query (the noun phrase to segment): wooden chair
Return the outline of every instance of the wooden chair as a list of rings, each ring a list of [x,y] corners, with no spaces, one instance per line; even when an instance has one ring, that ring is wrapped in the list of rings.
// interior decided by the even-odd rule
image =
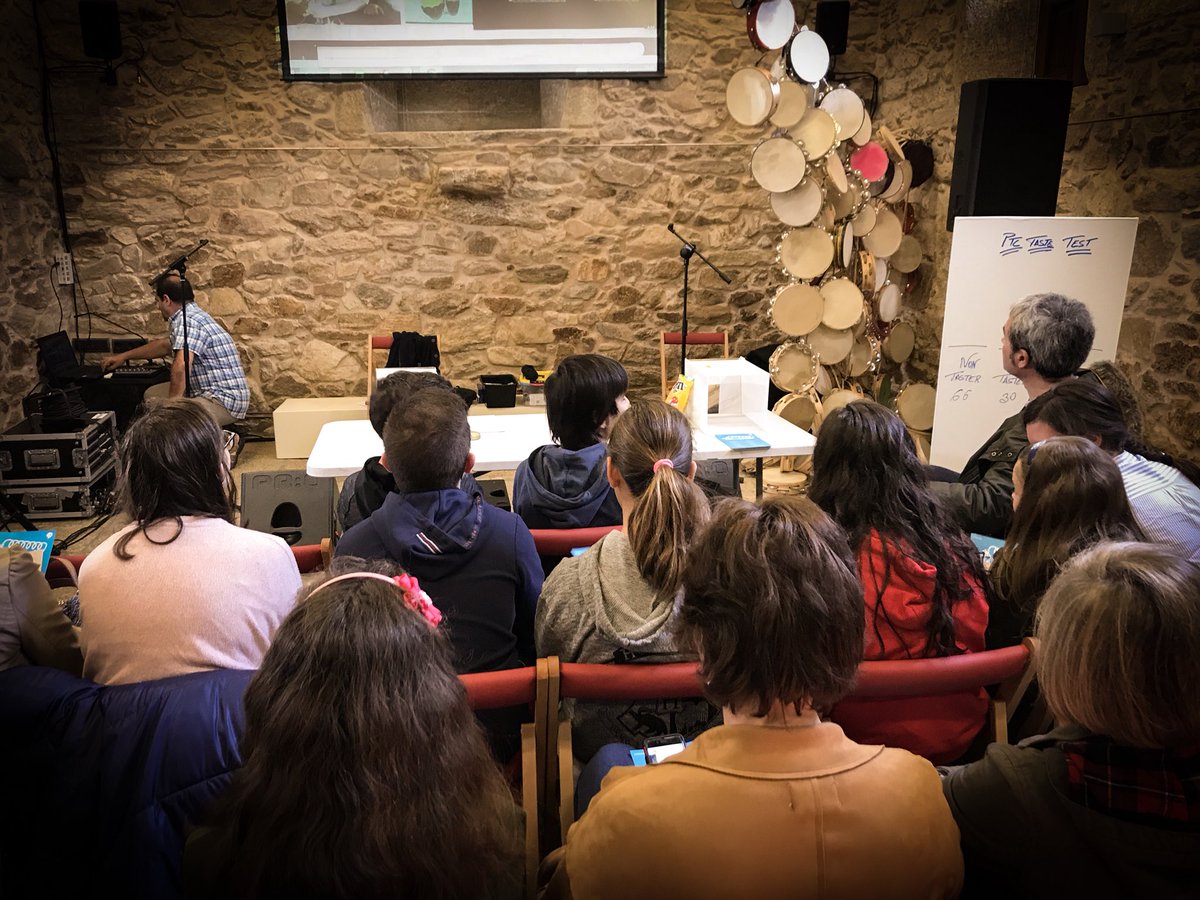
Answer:
[[[393,337],[391,333],[386,335],[369,335],[366,339],[366,352],[365,356],[367,371],[367,391],[368,403],[373,392],[376,383],[375,374],[375,351],[382,350],[390,351],[393,345]],[[428,336],[433,337],[440,351],[440,337],[436,334]]]
[[[662,393],[664,398],[673,382],[669,382],[667,347],[680,347],[682,343],[682,332],[660,332],[660,366]],[[724,332],[689,332],[687,336],[687,347],[698,346],[714,346],[719,345],[723,348],[721,358],[729,358],[729,341],[728,334]]]
[[[525,881],[527,898],[535,897],[537,869],[541,859],[540,825],[542,821],[541,806],[544,796],[545,756],[537,751],[544,741],[545,723],[548,712],[547,701],[548,681],[544,674],[545,660],[539,660],[538,665],[501,671],[460,675],[460,680],[466,689],[469,703],[473,710],[485,710],[530,705],[534,712],[534,722],[521,725],[520,774],[521,805],[525,813]]]
[[[557,657],[546,658],[548,684],[547,697],[549,726],[543,752],[547,759],[546,810],[548,814],[556,800],[559,823],[556,839],[564,843],[568,829],[574,821],[574,790],[573,753],[570,720],[562,718],[559,712],[560,700],[625,701],[652,699],[698,698],[703,696],[703,684],[698,675],[698,664],[693,662],[640,665],[584,664],[560,663]]]

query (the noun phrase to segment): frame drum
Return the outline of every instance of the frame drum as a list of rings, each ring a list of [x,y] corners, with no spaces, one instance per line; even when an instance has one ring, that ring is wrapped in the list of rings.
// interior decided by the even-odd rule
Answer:
[[[784,53],[788,73],[798,81],[814,84],[820,81],[829,69],[830,57],[828,48],[823,38],[817,33],[802,25],[801,30],[792,37]]]
[[[828,232],[832,232],[836,221],[836,215],[834,210],[832,204],[825,204],[818,214],[818,217],[814,220],[814,224],[820,227]]]
[[[876,314],[879,320],[884,323],[890,323],[899,315],[901,308],[901,287],[894,283],[888,282],[879,290],[876,305]],[[877,265],[882,264],[882,261],[877,261]]]
[[[801,279],[813,279],[824,273],[833,261],[834,255],[834,244],[830,233],[816,227],[807,227],[787,232],[783,237],[780,248],[780,257],[785,270],[793,277]]]
[[[851,221],[854,227],[854,232],[856,236],[862,238],[871,232],[875,226],[877,218],[877,209],[873,203],[868,202],[854,215]]]
[[[845,168],[840,157],[835,153],[831,153],[826,158],[824,167],[827,175],[827,182],[836,193],[843,194],[849,191],[850,183]]]
[[[755,67],[745,67],[737,69],[728,81],[726,93],[726,104],[731,117],[742,126],[759,126],[775,113],[781,98],[781,85],[771,80],[768,70]]]
[[[910,325],[900,322],[892,326],[888,334],[883,340],[882,350],[887,357],[897,363],[902,363],[910,357],[915,345],[915,333]]]
[[[807,431],[811,430],[813,422],[819,410],[819,401],[809,392],[788,394],[777,401],[771,411],[795,426]]]
[[[829,393],[822,401],[822,407],[820,421],[815,422],[814,432],[819,431],[822,423],[837,410],[854,402],[865,398],[859,389],[837,389]]]
[[[776,348],[769,359],[769,371],[772,381],[782,390],[794,393],[804,393],[812,388],[817,378],[817,362],[811,350],[802,341],[788,341]]]
[[[922,258],[922,251],[920,243],[910,235],[904,235],[898,248],[892,255],[890,259],[891,266],[894,270],[907,274],[918,268]]]
[[[876,293],[883,289],[887,282],[888,278],[889,268],[886,260],[875,258],[875,285],[874,289]]]
[[[829,368],[823,365],[818,365],[817,370],[817,377],[814,385],[814,389],[819,396],[823,397],[829,394],[833,389],[833,383]]]
[[[798,124],[812,104],[810,94],[812,88],[788,79],[777,82],[777,89],[779,97],[778,104],[769,117],[771,124],[780,128],[789,129]]]
[[[858,324],[863,315],[863,295],[856,285],[847,278],[834,278],[824,283],[819,290],[824,302],[821,323],[831,329],[838,330],[851,329]]]
[[[859,377],[877,367],[880,361],[880,343],[871,333],[865,333],[856,339],[847,362],[850,377]]]
[[[765,140],[757,146],[753,152],[751,162],[751,173],[761,187],[769,192],[778,193],[789,191],[797,186],[803,178],[806,169],[805,154],[799,144],[785,136],[776,136]]]
[[[782,49],[792,36],[796,25],[794,9],[791,0],[762,0],[747,13],[747,32],[753,46],[762,51]]]
[[[846,359],[853,345],[854,339],[853,331],[849,328],[840,330],[832,329],[822,323],[807,338],[808,344],[817,355],[819,362],[825,365],[831,365],[839,363]]]
[[[818,179],[806,178],[797,186],[790,191],[770,194],[770,202],[773,210],[782,223],[790,226],[801,227],[809,225],[820,211],[824,201],[824,192]]]
[[[848,141],[862,126],[865,112],[862,100],[849,88],[841,86],[825,94],[818,105],[822,109],[829,113],[837,124],[842,138]]]
[[[799,283],[786,286],[777,291],[770,303],[769,316],[775,327],[786,334],[797,337],[806,335],[815,329],[821,322],[824,309],[824,299],[820,291],[811,285]]]
[[[899,247],[903,236],[900,221],[890,209],[882,208],[877,211],[876,223],[874,227],[863,239],[864,246],[877,257],[889,258]]]
[[[837,125],[828,113],[818,108],[812,108],[807,111],[799,123],[791,131],[792,136],[803,145],[806,157],[811,160],[819,159],[827,155],[837,143]]]
[[[927,431],[933,427],[936,391],[933,387],[922,383],[911,383],[903,388],[896,396],[894,403],[897,414],[909,428],[918,431]]]
[[[844,192],[839,192],[831,189],[830,196],[830,204],[835,220],[845,219],[853,215],[860,205],[862,198],[861,190],[857,181],[851,181],[848,185],[848,189]],[[836,158],[836,154],[831,154],[830,159]]]
[[[864,108],[864,118],[863,123],[859,130],[851,136],[850,140],[857,146],[864,146],[869,142],[872,134],[872,124],[869,113]]]
[[[911,184],[912,170],[911,163],[905,158],[894,164],[894,176],[888,186],[879,197],[885,201],[891,203],[901,199],[906,195]]]
[[[876,263],[875,258],[867,251],[861,250],[858,254],[857,284],[864,295],[875,294]]]
[[[878,143],[868,143],[851,153],[850,164],[855,169],[867,180],[873,182],[882,178],[887,172],[888,160],[887,154]]]

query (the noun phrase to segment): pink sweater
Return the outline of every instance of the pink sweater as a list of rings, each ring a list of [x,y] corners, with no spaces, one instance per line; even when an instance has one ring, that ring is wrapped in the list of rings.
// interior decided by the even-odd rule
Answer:
[[[112,552],[118,538],[134,528],[132,524],[107,540],[86,557],[79,574],[81,627],[80,640],[84,658],[84,676],[106,685],[139,682],[212,669],[257,669],[280,623],[294,605],[301,581],[294,555],[283,539],[232,525],[220,519],[185,517],[182,534],[170,544],[154,545],[139,533],[127,546],[134,559],[122,560]],[[158,541],[168,538],[176,526],[170,521],[156,523],[150,532]]]

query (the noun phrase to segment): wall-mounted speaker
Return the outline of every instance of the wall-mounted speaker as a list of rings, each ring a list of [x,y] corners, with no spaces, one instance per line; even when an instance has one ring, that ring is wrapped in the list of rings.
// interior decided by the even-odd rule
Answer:
[[[849,0],[818,0],[815,9],[815,30],[825,42],[832,56],[840,56],[846,52],[848,41],[848,24],[850,9]]]
[[[79,13],[83,50],[86,56],[108,61],[117,59],[122,56],[122,45],[117,0],[79,0]]]
[[[1069,80],[1045,79],[986,79],[962,84],[950,192],[947,228],[952,231],[955,216],[1051,216],[1055,215],[1073,87]]]

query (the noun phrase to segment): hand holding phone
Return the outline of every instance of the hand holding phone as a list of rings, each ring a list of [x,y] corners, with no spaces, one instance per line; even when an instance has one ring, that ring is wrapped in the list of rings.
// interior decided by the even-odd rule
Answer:
[[[686,746],[685,740],[681,734],[670,734],[663,736],[648,738],[644,741],[644,748],[646,763],[651,765],[656,764],[684,750]]]

